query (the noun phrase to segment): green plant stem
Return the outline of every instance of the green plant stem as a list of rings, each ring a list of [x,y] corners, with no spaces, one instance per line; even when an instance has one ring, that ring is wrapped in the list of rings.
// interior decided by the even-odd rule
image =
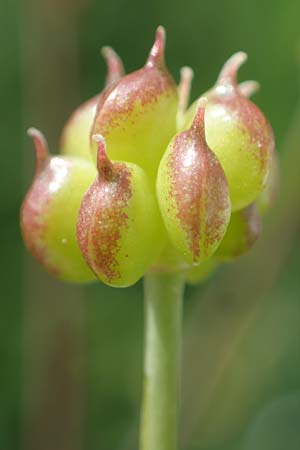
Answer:
[[[181,343],[182,313],[182,303],[184,287],[184,279],[179,275],[150,273],[145,276],[144,284],[145,306],[145,348],[144,371],[144,384],[141,425],[140,450],[177,450],[177,445],[178,412],[180,375]]]

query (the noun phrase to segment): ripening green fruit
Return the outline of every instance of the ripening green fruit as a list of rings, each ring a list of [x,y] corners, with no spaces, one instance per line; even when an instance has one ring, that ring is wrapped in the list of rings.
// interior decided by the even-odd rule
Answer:
[[[188,284],[195,285],[205,281],[210,277],[217,268],[219,263],[218,262],[214,257],[211,257],[197,266],[191,268],[186,271],[186,281]]]
[[[158,27],[156,34],[156,39],[145,66],[141,69],[123,77],[98,109],[92,130],[92,134],[100,134],[105,137],[110,159],[133,162],[143,168],[154,183],[160,159],[168,143],[176,131],[176,119],[178,100],[177,89],[175,83],[166,68],[164,60],[165,32],[162,27]],[[94,157],[96,160],[97,150],[96,145],[93,146]]]
[[[190,264],[198,264],[213,254],[224,236],[230,217],[230,202],[227,181],[223,170],[217,158],[206,144],[204,126],[205,99],[200,99],[197,113],[190,129],[176,135],[171,141],[160,163],[157,180],[157,194],[162,216],[172,244],[180,251],[184,260]]]
[[[51,157],[48,152],[47,144],[42,134],[37,130],[32,128],[27,132],[34,140],[36,151],[36,170],[33,182],[24,200],[21,210],[21,227],[24,240],[29,251],[47,271],[62,280],[74,282],[86,282],[93,281],[95,277],[84,260],[79,249],[76,238],[76,227],[77,217],[82,197],[96,176],[96,170],[93,164],[83,159],[75,157]]]
[[[80,208],[77,227],[77,236],[79,245],[85,260],[100,280],[109,285],[119,287],[125,287],[133,284],[142,277],[148,268],[161,251],[165,237],[163,226],[156,203],[145,173],[142,169],[133,163],[111,162],[106,155],[105,140],[101,135],[95,135],[94,139],[98,145],[98,156],[97,160],[98,176],[85,195]]]
[[[275,150],[272,156],[270,172],[267,180],[266,185],[263,191],[259,196],[256,202],[257,206],[259,210],[260,214],[264,215],[270,208],[273,204],[278,194],[279,188],[280,179],[279,168],[279,160]]]
[[[252,204],[245,208],[245,209],[234,212],[231,217],[226,233],[221,243],[214,256],[217,259],[223,261],[230,261],[248,252],[257,240],[260,235],[262,226],[261,219],[255,204]]]
[[[107,73],[105,87],[104,91],[84,103],[74,111],[64,127],[60,140],[60,153],[67,156],[76,156],[91,160],[92,160],[90,137],[91,130],[97,109],[97,105],[103,100],[124,74],[124,68],[121,60],[111,47],[103,47],[102,52],[107,64]]]
[[[274,150],[274,137],[270,126],[262,112],[247,98],[243,94],[243,90],[239,90],[236,77],[237,71],[246,58],[246,53],[239,52],[234,55],[226,62],[214,87],[207,94],[208,101],[205,119],[205,127],[207,143],[219,159],[226,175],[228,181],[232,206],[233,211],[241,209],[253,202],[264,189],[269,172],[272,154]],[[192,123],[196,108],[196,103],[190,107],[185,116],[185,129]]]

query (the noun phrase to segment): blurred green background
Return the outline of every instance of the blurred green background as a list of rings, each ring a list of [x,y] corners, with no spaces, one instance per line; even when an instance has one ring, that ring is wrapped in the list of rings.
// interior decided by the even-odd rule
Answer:
[[[156,26],[163,23],[168,33],[166,58],[170,69],[178,82],[180,66],[189,65],[196,71],[192,94],[193,99],[212,85],[223,62],[236,50],[245,50],[250,59],[240,72],[240,79],[258,79],[262,87],[255,100],[272,123],[282,164],[281,196],[265,225],[264,233],[253,252],[234,264],[220,269],[217,274],[202,286],[187,289],[185,302],[182,411],[180,431],[181,448],[185,450],[295,450],[300,448],[300,226],[300,114],[296,113],[299,99],[298,78],[300,0],[230,0],[226,1],[134,0],[0,0],[1,190],[1,225],[0,430],[0,450],[137,450],[142,371],[143,316],[142,282],[127,290],[115,290],[99,284],[83,288],[60,284],[51,278],[26,254],[21,240],[18,219],[20,203],[29,184],[33,169],[33,150],[25,131],[30,126],[36,126],[46,134],[53,152],[57,147],[60,131],[69,114],[76,106],[102,89],[106,68],[99,52],[100,46],[110,44],[123,57],[127,72],[141,67],[152,43]]]

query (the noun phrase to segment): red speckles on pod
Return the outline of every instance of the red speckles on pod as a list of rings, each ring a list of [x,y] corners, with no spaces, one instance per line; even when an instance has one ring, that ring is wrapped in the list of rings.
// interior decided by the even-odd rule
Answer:
[[[33,127],[28,129],[27,134],[33,139],[35,147],[36,159],[36,165],[35,172],[36,170],[36,175],[40,172],[46,163],[49,158],[49,154],[48,145],[44,136],[40,131]]]
[[[111,162],[107,157],[105,139],[100,135],[94,135],[98,148],[97,164],[98,176],[85,195],[80,208],[77,226],[77,235],[79,246],[86,261],[95,274],[105,283],[114,286],[124,287],[135,283],[143,274],[161,250],[163,237],[162,226],[157,208],[146,176],[143,170],[134,164],[121,162]]]
[[[176,131],[176,119],[178,98],[176,85],[166,68],[164,59],[165,33],[163,27],[158,27],[154,44],[144,67],[122,78],[109,93],[104,102],[99,103],[92,130],[92,134],[100,134],[105,137],[110,158],[120,160],[134,162],[144,169],[150,177],[154,181],[161,156],[169,141]],[[98,150],[94,144],[94,156]]]
[[[197,264],[212,255],[220,243],[225,233],[230,217],[230,202],[227,181],[219,161],[207,145],[205,140],[204,115],[206,99],[200,99],[197,112],[190,129],[175,136],[169,145],[163,157],[159,168],[157,182],[157,194],[164,222],[174,247],[181,251],[183,257],[188,263]]]

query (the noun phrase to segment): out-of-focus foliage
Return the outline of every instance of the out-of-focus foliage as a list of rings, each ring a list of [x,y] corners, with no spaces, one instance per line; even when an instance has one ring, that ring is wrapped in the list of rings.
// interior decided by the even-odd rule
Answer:
[[[178,82],[180,66],[191,65],[195,71],[192,99],[208,89],[213,83],[222,64],[234,51],[243,50],[249,54],[249,61],[240,71],[240,79],[258,79],[262,88],[254,99],[272,122],[281,159],[285,158],[291,149],[283,144],[292,122],[299,94],[297,70],[300,4],[298,0],[229,0],[225,2],[164,0],[141,1],[51,0],[0,0],[1,190],[1,234],[0,421],[0,449],[57,450],[131,450],[137,447],[137,428],[141,389],[143,322],[142,283],[127,290],[113,290],[100,284],[82,288],[61,284],[51,279],[24,253],[18,223],[20,201],[30,181],[33,168],[32,146],[24,131],[29,126],[37,126],[49,136],[51,148],[55,148],[64,122],[76,106],[99,91],[103,86],[105,66],[99,54],[99,47],[111,44],[124,59],[126,70],[130,71],[143,65],[157,25],[162,23],[168,32],[166,59]],[[299,241],[300,203],[295,194],[285,203],[296,201],[294,215],[283,209],[275,210],[271,222],[283,214],[275,233],[269,222],[260,241],[266,240],[268,245],[258,245],[251,256],[217,271],[205,285],[187,288],[185,307],[185,323],[183,402],[181,428],[182,450],[274,450],[299,448],[300,333],[300,250]],[[289,192],[285,187],[297,179],[289,176],[286,169],[282,192]],[[300,137],[295,137],[292,145],[300,145]]]

